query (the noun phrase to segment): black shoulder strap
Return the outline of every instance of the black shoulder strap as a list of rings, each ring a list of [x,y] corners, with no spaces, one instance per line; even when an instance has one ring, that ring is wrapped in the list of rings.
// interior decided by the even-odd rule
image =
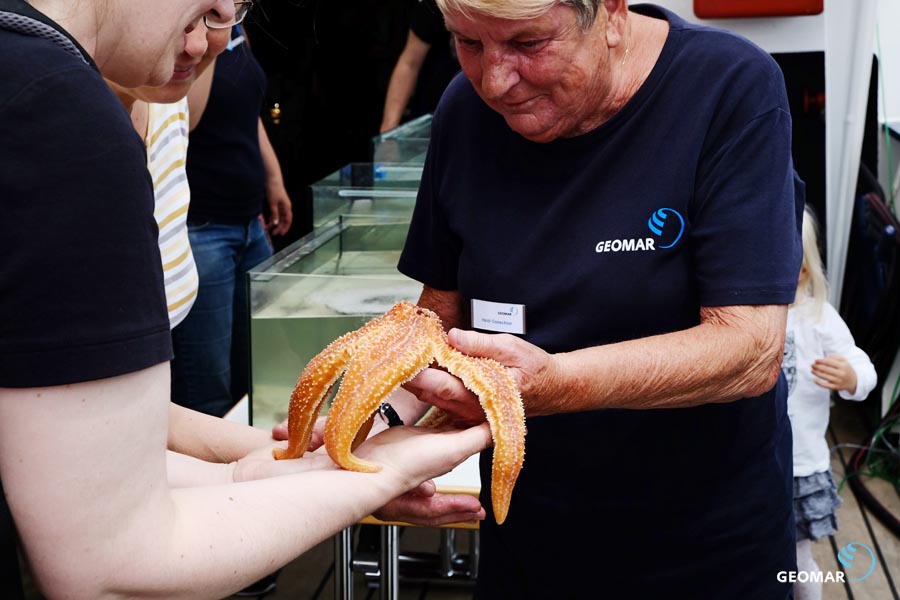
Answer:
[[[87,64],[97,69],[92,58],[71,35],[50,19],[23,0],[0,0],[0,28],[32,36],[50,40],[70,54],[79,58]]]

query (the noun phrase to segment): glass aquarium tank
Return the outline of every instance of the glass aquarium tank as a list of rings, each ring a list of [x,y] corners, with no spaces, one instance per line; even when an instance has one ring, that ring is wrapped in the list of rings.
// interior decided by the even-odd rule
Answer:
[[[422,289],[422,284],[401,274],[396,267],[408,230],[408,220],[382,216],[342,215],[297,241],[249,272],[251,378],[250,401],[250,419],[254,426],[269,429],[286,417],[291,393],[301,372],[309,360],[340,335],[358,328],[373,317],[383,313],[400,300],[417,301]]]
[[[313,211],[313,228],[317,228],[341,215],[368,216],[394,216],[407,219],[411,216],[422,174],[422,166],[387,163],[350,163],[310,186]]]
[[[422,165],[430,142],[432,115],[426,114],[401,125],[396,128],[372,138],[372,156],[374,162],[408,163]]]

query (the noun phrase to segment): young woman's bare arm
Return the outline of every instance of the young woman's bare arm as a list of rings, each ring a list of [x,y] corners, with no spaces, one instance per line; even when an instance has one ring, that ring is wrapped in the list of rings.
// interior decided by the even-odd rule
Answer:
[[[171,489],[167,481],[167,440],[169,365],[165,363],[139,372],[104,380],[49,388],[0,390],[0,474],[27,558],[45,596],[75,598],[159,597],[172,598],[222,598],[270,572],[424,480],[442,474],[490,442],[487,426],[440,435],[403,427],[395,428],[365,443],[356,452],[384,465],[378,474],[363,474],[328,468],[254,481]]]
[[[238,460],[257,448],[270,444],[274,441],[268,432],[248,426],[198,412],[178,405],[170,402],[169,410],[168,449],[211,462],[227,463]]]

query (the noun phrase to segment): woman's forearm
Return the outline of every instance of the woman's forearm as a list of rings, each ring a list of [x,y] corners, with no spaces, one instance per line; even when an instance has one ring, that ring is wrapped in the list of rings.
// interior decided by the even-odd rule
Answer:
[[[548,392],[531,401],[529,414],[545,414],[607,408],[647,409],[688,407],[713,402],[728,402],[744,397],[753,397],[771,389],[778,377],[783,351],[786,308],[779,306],[705,308],[714,313],[700,325],[683,331],[555,355],[554,366],[541,386]]]
[[[257,448],[270,444],[274,441],[269,432],[201,413],[170,403],[169,418],[168,449],[209,462],[226,463],[238,460]]]
[[[229,463],[211,463],[189,456],[175,452],[167,451],[167,469],[168,481],[170,488],[175,489],[179,488],[209,485],[221,485],[229,482]]]
[[[699,325],[685,330],[622,342],[585,348],[565,353],[550,354],[521,338],[507,334],[491,335],[470,331],[461,320],[460,296],[457,291],[443,291],[425,286],[418,303],[436,312],[446,327],[463,327],[449,332],[450,345],[468,355],[492,358],[511,369],[521,392],[527,416],[536,416],[610,408],[644,409],[685,407],[714,402],[723,402],[759,395],[772,388],[780,372],[786,325],[787,307],[783,305],[707,307],[700,308]],[[428,378],[417,377],[417,395],[463,418],[464,410],[454,400],[466,393],[461,384],[456,385],[435,373],[428,373]]]
[[[354,453],[383,466],[377,473],[357,473],[338,469],[323,452],[296,460],[274,461],[270,446],[262,446],[240,461],[226,465],[211,464],[166,450],[170,408],[166,402],[170,387],[168,362],[135,373],[70,385],[27,389],[0,389],[0,470],[8,503],[27,559],[44,595],[51,598],[221,598],[252,583],[395,497],[452,468],[490,443],[488,427],[432,434],[411,427],[395,427],[363,443]],[[175,411],[181,426],[206,434],[238,424],[210,420]],[[216,483],[224,473],[226,483]],[[220,457],[228,452],[210,451]]]

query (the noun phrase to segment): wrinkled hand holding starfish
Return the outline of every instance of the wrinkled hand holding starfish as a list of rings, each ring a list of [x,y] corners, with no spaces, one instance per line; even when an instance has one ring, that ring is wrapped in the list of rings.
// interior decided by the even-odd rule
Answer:
[[[467,388],[477,395],[489,423],[494,443],[491,492],[493,511],[498,525],[506,519],[513,488],[524,461],[525,418],[521,397],[515,382],[507,368],[492,359],[468,356],[451,347],[439,318],[431,311],[403,301],[362,327],[335,340],[306,365],[291,396],[288,419],[289,440],[288,449],[273,451],[276,459],[299,458],[307,449],[321,405],[330,389],[343,374],[343,380],[326,418],[324,441],[327,452],[334,462],[345,469],[361,472],[377,472],[381,465],[357,458],[351,453],[358,434],[367,435],[373,415],[391,392],[436,361],[463,382]],[[433,409],[426,418],[430,426],[442,421]]]

